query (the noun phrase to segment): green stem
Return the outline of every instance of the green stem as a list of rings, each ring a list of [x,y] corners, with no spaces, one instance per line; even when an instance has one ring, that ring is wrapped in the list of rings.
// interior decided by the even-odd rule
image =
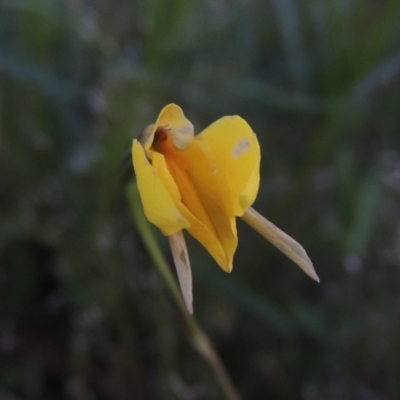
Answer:
[[[213,372],[220,387],[227,400],[240,400],[240,396],[228,374],[212,343],[205,332],[199,326],[194,317],[189,314],[184,303],[180,290],[168,264],[156,240],[149,223],[144,215],[136,183],[131,183],[127,188],[127,193],[133,218],[143,242],[157,269],[173,298],[185,322],[188,329],[189,339],[195,349],[203,358],[207,363]]]

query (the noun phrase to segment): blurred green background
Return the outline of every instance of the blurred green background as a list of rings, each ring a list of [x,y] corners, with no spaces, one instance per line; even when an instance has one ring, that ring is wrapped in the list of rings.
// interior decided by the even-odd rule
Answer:
[[[391,0],[1,0],[0,5],[0,396],[1,400],[72,399],[152,399],[193,400],[222,398],[211,372],[188,343],[174,305],[147,253],[132,221],[124,195],[122,162],[133,140],[146,125],[154,121],[162,107],[171,101],[180,105],[199,131],[221,116],[237,114],[246,119],[257,134],[262,147],[262,180],[255,208],[306,247],[322,282],[318,285],[264,239],[239,220],[239,246],[232,275],[225,274],[195,241],[188,239],[194,277],[195,317],[211,338],[244,399],[363,400],[400,399],[400,1]],[[167,258],[171,260],[166,238],[157,236]]]

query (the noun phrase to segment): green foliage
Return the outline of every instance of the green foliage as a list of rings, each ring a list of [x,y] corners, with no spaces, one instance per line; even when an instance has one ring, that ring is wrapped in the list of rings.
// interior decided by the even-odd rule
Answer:
[[[322,284],[313,283],[275,249],[244,225],[239,223],[239,246],[232,275],[224,274],[199,245],[188,239],[194,277],[195,316],[208,332],[244,399],[396,399],[400,397],[399,300],[400,112],[400,1],[289,0],[261,1],[117,0],[4,0],[0,2],[0,383],[0,397],[22,399],[218,399],[218,391],[210,371],[185,340],[186,332],[131,219],[124,195],[124,182],[130,176],[122,162],[133,140],[168,101],[178,103],[199,130],[223,115],[237,114],[245,118],[257,133],[262,147],[262,182],[255,208],[304,245],[314,263]],[[159,244],[170,258],[167,241],[160,234]]]

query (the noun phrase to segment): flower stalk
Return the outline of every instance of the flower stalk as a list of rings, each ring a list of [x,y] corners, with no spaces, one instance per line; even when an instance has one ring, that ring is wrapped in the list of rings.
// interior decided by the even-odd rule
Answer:
[[[144,214],[136,182],[133,182],[127,186],[126,192],[132,215],[141,238],[161,278],[165,284],[179,310],[182,317],[185,323],[189,340],[193,347],[201,356],[206,362],[212,371],[221,390],[227,400],[240,400],[241,398],[228,374],[211,341],[207,335],[198,324],[187,308],[187,304],[184,302],[179,288],[168,264],[155,238],[150,225]],[[177,244],[171,243],[171,247]]]

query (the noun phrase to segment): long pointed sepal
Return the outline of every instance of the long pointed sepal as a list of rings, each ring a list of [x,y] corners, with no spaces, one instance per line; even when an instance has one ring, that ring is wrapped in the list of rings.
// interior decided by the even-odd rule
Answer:
[[[184,236],[182,231],[178,231],[178,232],[169,236],[168,237],[180,285],[185,304],[189,314],[193,314],[193,303],[192,280],[192,275],[190,263],[188,253]]]
[[[269,241],[300,267],[305,273],[313,279],[318,282],[320,281],[316,273],[312,263],[303,247],[292,238],[252,208],[251,207],[243,214],[242,219]]]

